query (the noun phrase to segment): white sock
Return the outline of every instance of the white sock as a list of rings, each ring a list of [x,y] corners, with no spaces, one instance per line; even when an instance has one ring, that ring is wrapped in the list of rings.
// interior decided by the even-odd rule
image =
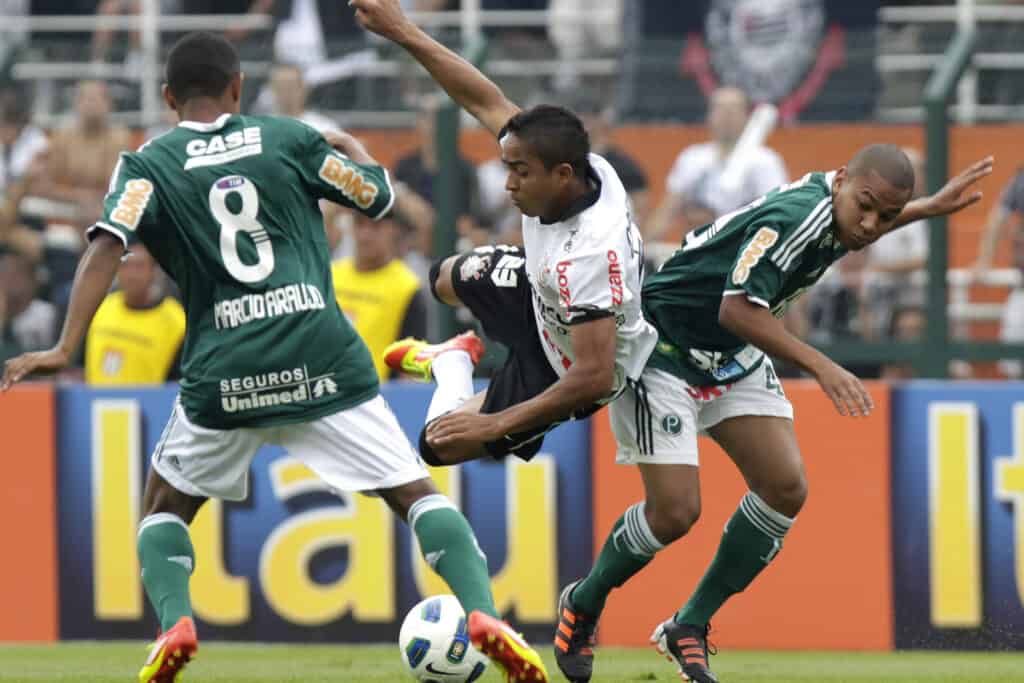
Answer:
[[[456,409],[474,395],[473,380],[474,365],[468,352],[460,350],[451,350],[438,355],[432,362],[432,373],[438,385],[428,409],[426,422],[429,423],[438,417]]]

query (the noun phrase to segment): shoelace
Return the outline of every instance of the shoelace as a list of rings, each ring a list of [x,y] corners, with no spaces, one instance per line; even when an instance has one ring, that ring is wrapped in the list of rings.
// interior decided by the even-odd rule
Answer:
[[[706,651],[708,655],[714,656],[718,654],[717,646],[710,642],[708,637],[711,631],[711,626],[710,622],[706,625],[704,634],[705,646]]]

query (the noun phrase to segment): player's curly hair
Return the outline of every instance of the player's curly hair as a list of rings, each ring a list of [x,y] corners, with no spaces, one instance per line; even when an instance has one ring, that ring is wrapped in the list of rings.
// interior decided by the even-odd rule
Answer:
[[[518,113],[509,120],[506,126],[506,132],[514,134],[524,142],[530,151],[541,159],[548,171],[560,164],[567,163],[572,167],[574,173],[581,178],[585,177],[589,168],[588,156],[590,151],[590,143],[589,136],[580,118],[571,111],[563,107],[551,105],[539,105]]]
[[[186,35],[175,43],[169,54],[165,70],[166,82],[171,93],[178,102],[182,103],[196,97],[205,97],[216,98],[223,95],[229,84],[240,72],[240,59],[234,47],[224,36],[207,32],[194,32]]]

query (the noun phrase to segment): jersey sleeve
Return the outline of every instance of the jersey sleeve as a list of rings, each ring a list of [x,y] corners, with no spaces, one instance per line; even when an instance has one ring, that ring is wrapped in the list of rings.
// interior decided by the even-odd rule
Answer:
[[[785,272],[772,257],[775,249],[779,247],[782,236],[780,228],[774,224],[766,224],[755,228],[750,232],[730,270],[723,293],[724,296],[745,295],[751,302],[771,309],[771,301],[780,292],[785,281]]]
[[[303,155],[303,172],[306,181],[319,197],[356,210],[375,220],[383,218],[390,210],[394,202],[394,190],[387,170],[379,165],[360,164],[333,149],[319,133],[307,126],[307,153]]]
[[[623,267],[626,256],[617,249],[607,249],[584,252],[556,263],[553,275],[559,296],[559,313],[563,321],[572,325],[612,316],[631,294],[625,285]]]
[[[155,191],[154,183],[134,154],[123,153],[113,171],[104,201],[103,217],[87,230],[87,236],[90,240],[100,231],[105,231],[119,238],[127,249],[138,240],[139,229],[157,224],[159,209],[158,200]]]

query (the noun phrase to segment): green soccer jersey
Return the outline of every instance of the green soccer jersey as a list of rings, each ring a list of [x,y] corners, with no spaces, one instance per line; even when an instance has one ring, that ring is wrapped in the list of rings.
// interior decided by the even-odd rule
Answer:
[[[696,386],[732,383],[753,371],[763,361],[763,353],[718,324],[718,315],[723,296],[746,296],[750,301],[770,309],[776,317],[782,317],[790,303],[820,279],[831,264],[847,252],[834,236],[831,186],[834,173],[810,173],[798,181],[776,189],[753,202],[688,235],[682,247],[645,283],[642,292],[645,317],[659,330],[659,343],[648,364],[676,375]]]
[[[338,308],[333,292],[328,249],[318,201],[325,198],[379,219],[390,209],[394,197],[386,170],[376,165],[360,165],[333,150],[316,130],[290,118],[223,115],[212,123],[185,122],[134,152],[123,154],[112,176],[103,219],[91,229],[112,232],[129,247],[140,241],[179,286],[188,320],[182,354],[181,402],[189,418],[200,426],[219,429],[308,421],[362,403],[378,394],[378,379],[367,348]]]

